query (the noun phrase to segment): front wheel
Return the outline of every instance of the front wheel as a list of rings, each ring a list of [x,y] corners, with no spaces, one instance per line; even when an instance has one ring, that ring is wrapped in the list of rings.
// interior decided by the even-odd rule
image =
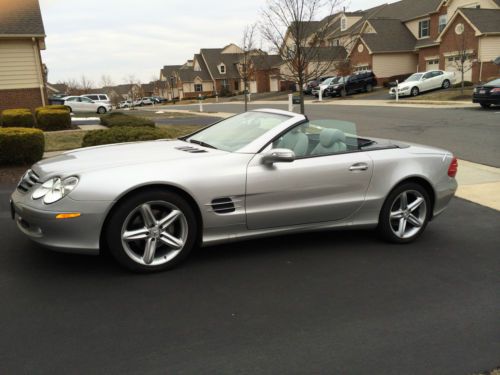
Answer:
[[[346,97],[347,96],[347,92],[345,88],[343,88],[340,93],[341,98],[342,97]]]
[[[417,87],[413,87],[411,90],[411,96],[415,96],[414,97],[419,95],[420,91],[419,93],[419,88]]]
[[[195,245],[198,231],[196,219],[193,209],[183,198],[176,194],[165,190],[156,189],[141,192],[132,196],[121,203],[114,209],[109,218],[105,236],[110,252],[119,263],[133,271],[144,272],[160,271],[174,267],[184,260]]]
[[[367,84],[366,88],[365,86],[365,91],[368,92],[368,93],[373,91],[373,86],[371,84]]]
[[[426,190],[420,184],[414,183],[406,183],[395,188],[388,196],[382,208],[379,218],[378,230],[382,237],[390,242],[397,243],[407,243],[411,242],[420,236],[427,226],[431,213],[431,208],[429,195]]]
[[[491,104],[489,103],[480,103],[481,107],[485,109],[489,109],[491,106]]]

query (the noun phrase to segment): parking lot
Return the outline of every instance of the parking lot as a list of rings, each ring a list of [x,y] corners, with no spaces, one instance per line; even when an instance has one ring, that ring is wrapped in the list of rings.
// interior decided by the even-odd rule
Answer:
[[[308,373],[391,374],[472,374],[499,366],[498,296],[500,253],[500,212],[455,198],[446,212],[431,223],[422,237],[411,245],[390,245],[378,239],[373,231],[334,231],[270,238],[199,249],[179,269],[154,275],[136,275],[123,270],[106,256],[92,257],[54,253],[32,244],[16,228],[8,213],[8,197],[14,186],[0,186],[0,298],[5,302],[0,310],[0,373],[88,373],[131,374],[135,373],[246,374]],[[463,159],[498,167],[500,162],[498,147],[499,131],[496,110],[444,109],[430,111],[423,109],[333,106],[306,107],[310,118],[336,117],[356,122],[360,134],[414,141],[449,148]],[[239,112],[242,104],[206,105],[209,111]]]

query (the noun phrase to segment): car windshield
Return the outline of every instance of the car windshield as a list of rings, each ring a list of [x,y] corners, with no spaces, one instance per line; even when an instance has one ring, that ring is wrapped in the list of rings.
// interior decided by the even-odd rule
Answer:
[[[329,78],[325,80],[320,84],[324,85],[328,85],[337,77],[332,77],[330,78]]]
[[[486,85],[496,86],[500,86],[500,79],[496,79],[494,80],[493,80],[487,83]]]
[[[226,119],[195,134],[183,139],[187,142],[199,144],[203,146],[233,152],[244,147],[264,134],[275,127],[290,119],[290,117],[285,115],[263,112],[247,112]]]
[[[413,74],[405,80],[405,82],[418,81],[422,78],[423,74],[424,73],[417,73]]]

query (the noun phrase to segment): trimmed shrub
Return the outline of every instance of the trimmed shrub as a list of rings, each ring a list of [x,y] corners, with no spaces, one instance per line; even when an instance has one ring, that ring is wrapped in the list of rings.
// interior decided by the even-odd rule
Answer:
[[[90,131],[83,137],[82,147],[86,147],[118,143],[142,141],[170,138],[175,138],[181,134],[182,130],[167,129],[144,127],[115,127],[108,130],[100,130]]]
[[[66,130],[71,129],[71,119],[70,112],[66,109],[39,109],[37,113],[37,123],[36,127],[45,131],[49,131]]]
[[[468,81],[464,81],[464,87],[471,87],[475,85],[472,82]],[[454,88],[461,88],[462,86],[462,82],[458,82],[460,83],[456,83],[451,86]]]
[[[111,128],[114,127],[149,127],[154,128],[156,123],[146,118],[130,115],[119,112],[114,112],[101,116],[100,124]]]
[[[46,105],[48,106],[38,107],[35,110],[35,117],[39,116],[38,115],[38,112],[43,110],[50,109],[60,110],[64,110],[69,112],[69,108],[65,105]]]
[[[30,110],[22,108],[24,109],[8,109],[3,111],[0,120],[1,125],[4,127],[15,127],[30,128],[34,126],[34,119],[32,114]]]
[[[44,135],[41,130],[29,128],[0,128],[0,165],[12,165],[17,164],[21,165],[34,163],[42,159],[44,151]]]

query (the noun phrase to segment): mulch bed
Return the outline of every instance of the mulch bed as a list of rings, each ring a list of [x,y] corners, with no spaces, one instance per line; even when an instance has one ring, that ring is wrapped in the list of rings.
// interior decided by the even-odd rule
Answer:
[[[26,166],[0,166],[0,185],[15,185],[26,171],[29,167],[28,165]]]

